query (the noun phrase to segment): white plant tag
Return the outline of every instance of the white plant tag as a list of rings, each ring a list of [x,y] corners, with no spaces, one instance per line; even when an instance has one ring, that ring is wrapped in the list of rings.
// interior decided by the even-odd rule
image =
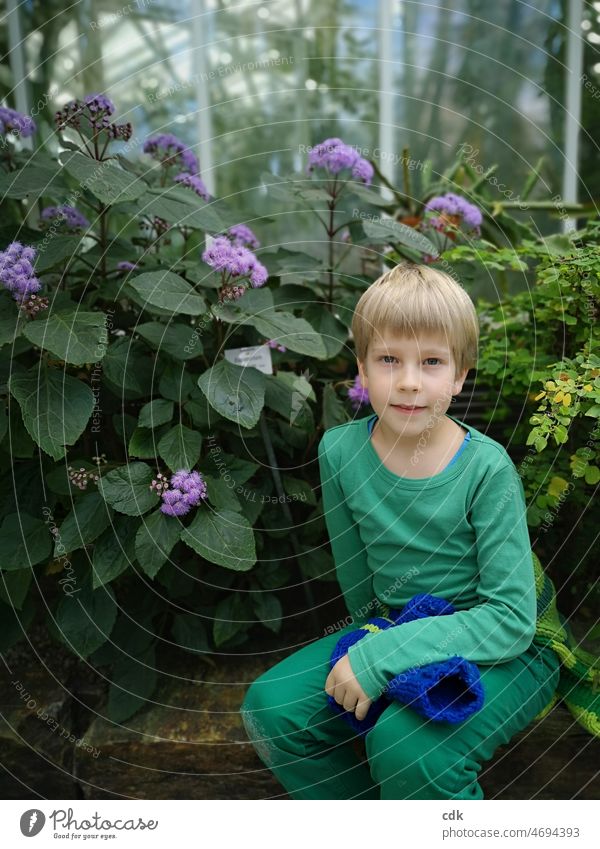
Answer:
[[[271,353],[271,349],[267,344],[258,346],[249,346],[233,349],[227,349],[223,351],[226,359],[235,364],[243,366],[251,366],[264,373],[269,374],[273,374]]]

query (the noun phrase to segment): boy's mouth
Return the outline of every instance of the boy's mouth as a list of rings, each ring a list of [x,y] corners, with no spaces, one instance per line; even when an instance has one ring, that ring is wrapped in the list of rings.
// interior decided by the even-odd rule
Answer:
[[[425,409],[425,406],[408,405],[401,404],[397,405],[391,405],[392,407],[400,412],[408,414],[409,413],[417,413]]]

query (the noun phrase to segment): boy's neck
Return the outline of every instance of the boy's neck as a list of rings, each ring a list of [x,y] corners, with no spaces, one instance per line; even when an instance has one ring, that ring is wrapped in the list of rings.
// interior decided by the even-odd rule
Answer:
[[[402,436],[392,432],[387,434],[385,426],[378,417],[371,433],[371,440],[383,461],[384,457],[387,464],[395,466],[393,470],[402,476],[413,477],[430,476],[443,468],[459,448],[466,431],[445,413],[434,427],[414,436]],[[413,473],[421,471],[421,475]]]

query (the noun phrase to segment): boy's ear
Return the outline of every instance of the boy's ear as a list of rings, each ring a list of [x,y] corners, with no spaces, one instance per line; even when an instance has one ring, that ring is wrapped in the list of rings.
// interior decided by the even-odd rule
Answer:
[[[469,369],[465,369],[463,372],[456,376],[454,383],[452,395],[458,395],[462,390],[463,385],[468,373]]]
[[[363,388],[367,388],[367,377],[364,365],[361,361],[357,359],[357,366],[359,374]]]

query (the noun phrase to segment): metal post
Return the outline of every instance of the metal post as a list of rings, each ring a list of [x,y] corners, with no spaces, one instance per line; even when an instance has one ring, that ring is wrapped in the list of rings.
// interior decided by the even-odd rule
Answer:
[[[565,138],[563,184],[563,203],[578,203],[578,159],[579,135],[581,120],[581,79],[583,71],[583,53],[584,45],[581,28],[583,16],[583,0],[572,0],[568,3],[567,28],[567,63],[565,91]],[[562,225],[563,232],[576,230],[576,218],[563,218]]]
[[[392,183],[394,182],[394,159],[392,155],[394,147],[394,106],[393,83],[393,54],[392,47],[393,25],[390,0],[378,0],[378,27],[379,57],[378,65],[379,87],[379,148],[385,158],[380,161],[379,166],[382,174]],[[390,190],[383,185],[380,192],[385,199],[391,200],[393,196]]]
[[[191,33],[193,50],[192,59],[195,76],[197,80],[196,93],[198,107],[196,113],[196,136],[199,140],[198,155],[203,180],[211,196],[216,196],[215,186],[216,182],[213,170],[212,145],[212,117],[209,86],[207,82],[209,69],[207,61],[208,35],[210,30],[209,23],[211,13],[206,10],[205,0],[191,0],[192,20]]]
[[[18,0],[7,0],[9,48],[9,60],[14,82],[15,109],[26,115],[30,115],[31,109],[29,99],[20,15]],[[23,147],[29,150],[33,150],[33,138],[20,136],[20,140]]]

